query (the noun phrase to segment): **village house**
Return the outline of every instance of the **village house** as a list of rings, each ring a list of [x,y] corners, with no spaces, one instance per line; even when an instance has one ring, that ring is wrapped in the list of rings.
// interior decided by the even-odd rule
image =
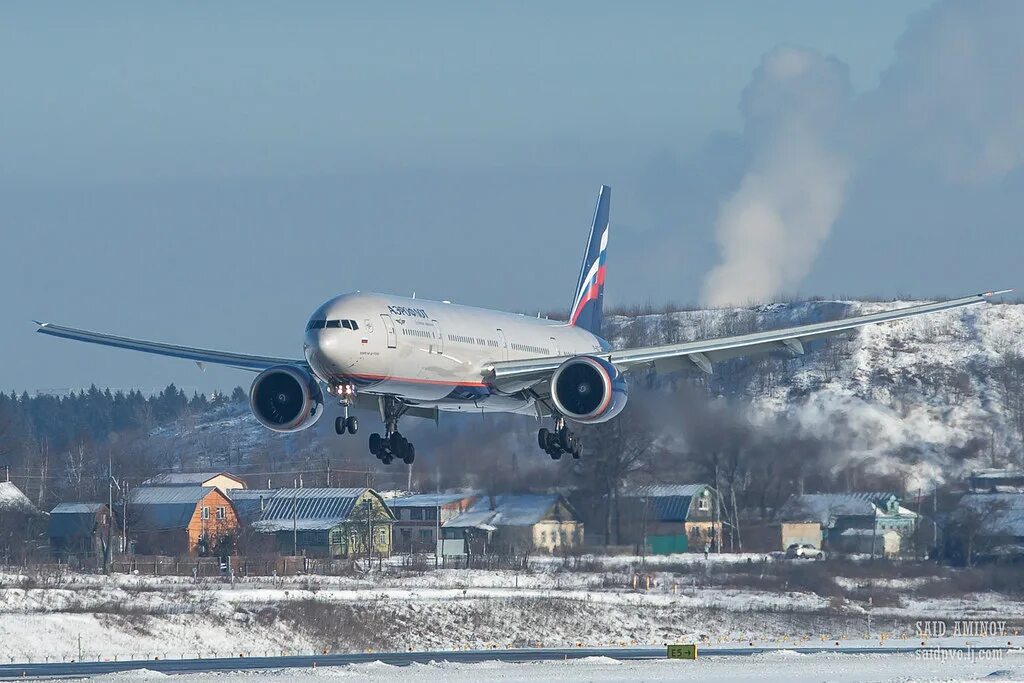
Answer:
[[[244,481],[233,475],[223,472],[171,472],[157,475],[143,482],[140,486],[187,486],[214,487],[225,493],[237,489],[245,489],[246,485]]]
[[[918,514],[901,506],[897,497],[892,492],[862,492],[858,493],[810,494],[792,496],[780,510],[780,551],[792,544],[814,536],[810,525],[818,525],[822,541],[818,547],[835,552],[891,557],[906,553],[918,526]]]
[[[116,551],[120,551],[122,539],[106,503],[68,502],[59,504],[50,512],[47,533],[52,554],[57,560],[65,562],[77,561],[84,562],[93,561],[94,566],[98,566],[107,555],[107,544]]]
[[[690,484],[668,484],[633,486],[619,495],[619,514],[618,527],[620,543],[636,545],[643,543],[647,551],[653,554],[665,554],[716,549],[720,545],[722,528],[717,509],[718,502],[715,490],[707,484],[694,483]]]
[[[226,555],[231,553],[238,530],[238,520],[231,500],[218,487],[188,486],[143,486],[132,491],[129,497],[126,523],[130,536],[136,541],[136,551],[140,554],[169,555],[189,554],[208,555]]]
[[[423,493],[392,499],[388,504],[395,516],[394,527],[394,552],[434,552],[437,541],[437,532],[440,526],[466,511],[480,499],[479,493],[454,493],[432,494]]]
[[[1024,493],[974,493],[963,496],[950,516],[947,540],[963,561],[969,564],[982,560],[1012,561],[1024,558]]]
[[[569,551],[581,547],[584,540],[584,525],[576,511],[561,494],[507,494],[495,496],[483,496],[465,512],[442,524],[442,554],[446,556],[477,556],[491,554],[515,554],[531,551],[552,553]]]
[[[12,481],[0,481],[0,563],[7,564],[24,559],[33,553],[32,541],[38,538],[46,523],[46,513],[38,509]]]
[[[969,476],[968,482],[969,490],[973,493],[1024,493],[1024,471],[1011,469],[983,469],[972,471]]]
[[[374,490],[366,488],[294,488],[257,491],[233,492],[243,509],[243,517],[250,521],[253,531],[272,536],[279,552],[291,555],[305,555],[309,557],[336,558],[366,556],[369,544],[375,556],[388,556],[392,551],[392,525],[395,517],[382,497]]]

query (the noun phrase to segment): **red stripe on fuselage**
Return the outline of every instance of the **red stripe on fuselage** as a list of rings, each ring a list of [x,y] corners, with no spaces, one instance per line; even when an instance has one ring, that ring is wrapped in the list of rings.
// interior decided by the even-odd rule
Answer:
[[[483,387],[490,386],[483,382],[451,381],[423,379],[421,378],[409,378],[370,374],[358,373],[344,373],[341,377],[347,377],[371,380],[404,382],[422,384],[450,386],[462,386]]]

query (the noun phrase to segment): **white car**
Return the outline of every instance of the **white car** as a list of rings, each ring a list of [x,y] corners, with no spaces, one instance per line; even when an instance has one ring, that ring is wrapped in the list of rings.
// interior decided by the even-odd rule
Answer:
[[[811,544],[805,544],[795,543],[788,546],[786,553],[786,557],[790,559],[824,559],[824,552]]]

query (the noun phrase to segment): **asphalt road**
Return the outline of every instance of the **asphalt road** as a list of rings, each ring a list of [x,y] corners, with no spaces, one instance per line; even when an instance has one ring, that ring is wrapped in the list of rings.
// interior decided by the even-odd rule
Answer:
[[[666,647],[639,647],[635,648],[594,648],[524,649],[367,653],[296,656],[152,660],[13,664],[0,664],[0,680],[21,679],[28,677],[84,677],[142,669],[171,674],[336,666],[377,661],[396,666],[433,662],[473,663],[499,660],[505,662],[529,662],[576,659],[588,657],[605,657],[622,660],[662,659],[666,658]],[[699,657],[741,657],[788,649],[799,653],[900,654],[935,648],[915,647],[811,647],[698,648]],[[946,651],[972,652],[1017,649],[998,647],[942,647]]]

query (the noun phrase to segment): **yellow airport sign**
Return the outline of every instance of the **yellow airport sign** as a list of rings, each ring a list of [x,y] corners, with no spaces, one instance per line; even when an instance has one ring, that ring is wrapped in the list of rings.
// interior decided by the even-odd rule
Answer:
[[[697,646],[694,644],[676,644],[667,646],[667,658],[674,659],[695,660],[697,657]]]

